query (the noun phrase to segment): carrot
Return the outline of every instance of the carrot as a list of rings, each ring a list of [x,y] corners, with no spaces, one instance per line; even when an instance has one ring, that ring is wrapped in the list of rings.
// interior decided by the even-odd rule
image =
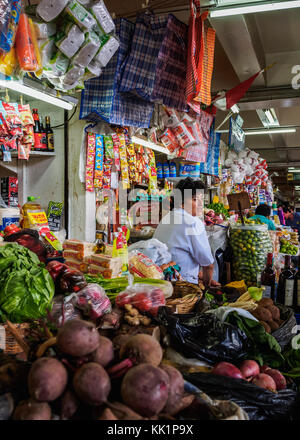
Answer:
[[[27,15],[23,13],[21,14],[18,28],[16,38],[16,50],[19,63],[21,70],[32,72],[35,72],[38,68],[38,62],[35,54],[29,22]]]

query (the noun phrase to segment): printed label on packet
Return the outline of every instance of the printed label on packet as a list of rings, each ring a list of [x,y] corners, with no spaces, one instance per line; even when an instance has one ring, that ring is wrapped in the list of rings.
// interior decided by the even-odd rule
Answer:
[[[108,136],[103,136],[104,140],[105,151],[105,155],[106,159],[114,160],[114,152],[112,136],[110,136],[106,135]]]
[[[97,188],[102,188],[103,180],[103,166],[104,146],[104,140],[102,135],[100,135],[96,134],[96,145],[95,162],[94,183],[94,187]]]
[[[86,190],[90,192],[94,191],[94,174],[95,162],[96,142],[96,138],[95,134],[91,133],[88,133],[87,140],[87,148],[86,169]]]
[[[120,161],[120,156],[119,152],[120,140],[118,135],[114,133],[113,135],[112,133],[113,146],[114,152],[115,166],[117,171],[119,171],[121,170]]]
[[[120,136],[119,134],[120,144],[119,149],[120,159],[121,171],[122,183],[123,189],[128,189],[130,188],[129,175],[127,157],[127,151],[125,139],[125,135],[121,134]]]

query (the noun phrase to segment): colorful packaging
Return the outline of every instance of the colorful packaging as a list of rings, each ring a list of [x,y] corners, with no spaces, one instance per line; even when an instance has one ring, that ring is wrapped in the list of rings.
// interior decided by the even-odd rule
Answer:
[[[120,133],[119,137],[120,141],[119,151],[120,157],[121,173],[122,183],[123,189],[130,189],[129,174],[127,158],[127,151],[125,139],[125,135]]]
[[[95,164],[94,185],[95,188],[102,188],[103,182],[103,168],[104,148],[104,140],[102,135],[96,134],[96,149]]]
[[[121,170],[120,161],[120,155],[119,151],[120,141],[118,136],[115,132],[113,135],[112,133],[113,146],[114,154],[115,166],[117,171],[119,171]]]
[[[0,72],[5,75],[7,76],[11,76],[14,72],[17,66],[17,58],[15,48],[13,47],[9,52],[4,54],[0,54]]]
[[[144,278],[163,279],[163,272],[159,266],[155,265],[151,259],[141,253],[137,253],[130,257],[129,264],[129,268],[130,272]]]
[[[184,122],[182,122],[177,126],[173,128],[173,131],[175,135],[178,142],[182,148],[186,148],[196,143],[196,140],[193,135]]]
[[[29,20],[26,14],[21,14],[20,18],[17,32],[16,37],[16,51],[20,68],[21,70],[31,72],[35,72],[39,70],[39,66],[35,51]]]
[[[157,162],[157,177],[158,179],[162,179],[163,177],[163,171],[162,164],[161,162]]]
[[[58,202],[50,201],[48,207],[47,217],[49,226],[52,231],[59,231],[61,228],[61,224],[63,212],[63,206],[64,206],[63,202]]]
[[[114,150],[112,136],[106,135],[104,135],[104,137],[105,155],[106,160],[111,160],[111,162],[114,158]]]
[[[16,37],[18,25],[19,24],[22,5],[22,0],[13,0],[12,2],[10,14],[8,21],[7,27],[5,32],[1,32],[0,41],[0,48],[3,52],[8,53],[14,45]]]
[[[103,170],[103,189],[110,189],[111,187],[111,178],[112,164],[111,160],[107,161],[106,158],[104,163]]]
[[[92,192],[94,189],[94,176],[95,164],[96,142],[96,138],[95,134],[91,133],[88,133],[87,138],[87,148],[86,169],[86,190]]]
[[[179,144],[177,141],[176,137],[172,131],[172,130],[168,128],[163,134],[160,139],[164,146],[171,152],[172,152],[176,149],[179,148]]]
[[[170,163],[167,162],[163,163],[162,168],[163,166],[163,178],[169,178],[170,176],[170,169],[169,164]]]
[[[177,173],[176,164],[175,162],[171,162],[170,165],[170,177],[177,177]]]
[[[63,249],[68,250],[73,250],[82,253],[83,257],[84,258],[92,254],[93,252],[94,247],[94,243],[85,242],[78,240],[72,239],[68,239],[64,241],[63,245]]]
[[[68,5],[65,10],[67,14],[69,14],[73,20],[77,23],[80,28],[82,28],[90,30],[98,25],[95,19],[78,1],[74,0],[72,0]]]
[[[137,169],[136,164],[137,166],[136,159],[136,155],[134,145],[130,143],[131,144],[127,145],[127,157],[129,173],[129,177],[131,182],[134,183],[136,182],[138,178],[137,173]]]

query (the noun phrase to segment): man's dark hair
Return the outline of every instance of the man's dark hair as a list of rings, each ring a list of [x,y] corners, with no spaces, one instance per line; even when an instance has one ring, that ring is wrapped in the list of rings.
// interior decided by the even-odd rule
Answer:
[[[283,206],[283,208],[282,208],[284,213],[293,212],[294,210],[295,209],[291,206]]]
[[[270,216],[271,212],[271,208],[266,204],[261,204],[260,206],[259,204],[255,211],[256,216],[257,215],[261,215],[266,217]]]
[[[206,188],[205,184],[201,181],[199,180],[195,180],[189,177],[186,178],[181,180],[180,180],[176,187],[176,190],[180,190],[182,195],[182,200],[184,200],[185,189],[186,190],[188,190],[192,192],[192,197],[194,198],[199,190],[202,190]],[[170,199],[171,203],[171,210],[174,209],[174,198],[172,195]]]

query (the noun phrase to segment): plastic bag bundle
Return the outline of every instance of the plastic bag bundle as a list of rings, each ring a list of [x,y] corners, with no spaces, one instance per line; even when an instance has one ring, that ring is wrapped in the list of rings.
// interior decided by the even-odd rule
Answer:
[[[126,304],[130,304],[141,312],[147,312],[154,316],[157,314],[159,307],[165,306],[166,302],[166,297],[162,288],[158,285],[139,284],[135,284],[119,294],[116,299],[116,305],[122,309]]]
[[[235,225],[231,227],[230,236],[230,241],[233,251],[233,267],[236,280],[244,280],[248,286],[257,284],[257,274],[260,274],[265,267],[266,257],[268,253],[273,252],[272,244],[270,238],[267,225]]]
[[[48,313],[48,317],[50,321],[54,323],[57,327],[61,327],[68,321],[75,319],[81,319],[82,315],[80,311],[76,309],[74,303],[76,300],[73,294],[65,298],[62,294],[54,297],[51,312]]]
[[[69,14],[71,18],[75,21],[80,28],[87,30],[91,30],[97,26],[97,23],[95,19],[92,15],[93,14],[89,13],[87,9],[82,6],[79,2],[75,0],[71,0],[71,1],[68,5],[65,10],[67,14]]]
[[[103,30],[104,32],[108,34],[115,31],[115,25],[105,5],[103,0],[100,0],[90,8],[99,25]]]
[[[90,33],[86,35],[85,41],[84,43],[78,52],[75,56],[73,60],[74,64],[83,67],[87,67],[93,59],[100,48],[100,41],[98,37],[97,38],[97,34],[90,32]]]
[[[59,16],[62,12],[69,2],[71,0],[41,0],[37,7],[37,13],[45,22],[49,22],[53,20]]]
[[[40,20],[34,18],[33,22],[35,29],[36,35],[39,40],[48,38],[55,35],[56,31],[56,24],[54,23],[46,23]]]
[[[91,319],[95,320],[107,313],[110,313],[112,309],[110,301],[105,292],[103,288],[97,284],[89,284],[77,293],[75,306],[84,312],[83,313]]]
[[[67,28],[65,36],[57,42],[56,41],[56,45],[63,54],[69,58],[72,58],[78,51],[83,44],[85,40],[85,38],[84,34],[76,24],[72,25]]]

